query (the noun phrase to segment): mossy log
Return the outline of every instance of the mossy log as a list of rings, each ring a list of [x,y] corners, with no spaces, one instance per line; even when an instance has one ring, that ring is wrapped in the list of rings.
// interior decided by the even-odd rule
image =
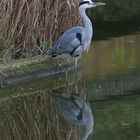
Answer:
[[[68,78],[70,83],[74,82],[75,78],[75,73],[72,72],[75,71],[75,58],[70,58],[68,67],[66,68],[66,65],[67,59],[63,59],[60,57],[53,58],[49,57],[46,55],[42,56],[38,56],[30,58],[22,59],[14,61],[10,61],[6,63],[0,64],[0,81],[1,85],[0,94],[0,98],[6,98],[18,96],[24,96],[28,94],[33,94],[38,91],[43,90],[50,90],[52,89],[61,87],[66,86],[66,82],[65,75],[66,70],[69,72]],[[80,62],[80,58],[79,57],[78,62]]]
[[[6,78],[7,77],[15,76],[16,75],[29,73],[31,72],[42,71],[53,67],[53,68],[57,67],[61,67],[62,68],[65,64],[67,59],[63,59],[60,57],[52,58],[46,55],[42,56],[39,55],[39,56],[32,57],[30,58],[15,60],[3,63],[0,63],[0,72],[1,78],[4,77]],[[75,58],[70,58],[70,60],[69,64],[73,63],[75,62]]]

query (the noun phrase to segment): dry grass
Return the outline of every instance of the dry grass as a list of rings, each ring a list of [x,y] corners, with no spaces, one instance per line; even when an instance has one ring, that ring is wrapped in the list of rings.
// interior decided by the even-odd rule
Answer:
[[[80,128],[69,123],[60,116],[55,106],[51,100],[50,96],[46,93],[42,93],[37,95],[24,97],[17,98],[1,102],[0,105],[0,140],[80,140],[80,136],[81,130]]]
[[[0,3],[0,47],[1,57],[3,56],[4,58],[8,57],[17,58],[24,57],[30,57],[38,54],[42,54],[48,50],[48,46],[49,46],[57,39],[60,34],[73,25],[75,25],[80,22],[82,22],[77,19],[78,10],[77,12],[77,6],[79,2],[79,0],[70,0],[70,2],[67,0],[40,0],[1,0]]]

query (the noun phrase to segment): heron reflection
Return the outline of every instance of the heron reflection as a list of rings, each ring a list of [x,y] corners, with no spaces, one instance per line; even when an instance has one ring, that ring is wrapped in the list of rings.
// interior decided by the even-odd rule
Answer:
[[[80,126],[84,126],[84,128],[85,128],[81,139],[83,140],[87,140],[88,136],[90,135],[93,130],[93,123],[94,125],[93,117],[90,105],[89,105],[88,101],[87,101],[83,99],[77,94],[59,93],[55,94],[52,94],[52,97],[57,106],[58,109],[61,115],[67,120],[73,124]]]

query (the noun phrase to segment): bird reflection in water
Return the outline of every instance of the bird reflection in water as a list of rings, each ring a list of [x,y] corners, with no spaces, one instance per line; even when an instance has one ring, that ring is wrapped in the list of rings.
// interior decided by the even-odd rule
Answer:
[[[54,101],[57,106],[58,110],[63,117],[67,120],[73,124],[80,126],[84,126],[84,131],[81,140],[87,140],[88,136],[92,133],[93,129],[93,124],[94,124],[92,112],[91,108],[88,102],[89,101],[87,101],[83,99],[77,94],[60,93],[55,93],[57,94],[52,94],[52,97]]]

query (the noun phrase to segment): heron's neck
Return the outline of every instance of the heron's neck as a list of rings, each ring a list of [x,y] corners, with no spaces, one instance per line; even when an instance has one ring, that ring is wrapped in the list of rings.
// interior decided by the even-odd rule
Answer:
[[[87,102],[87,105],[85,107],[86,112],[85,115],[85,128],[84,132],[82,136],[82,140],[87,140],[87,139],[92,132],[93,131],[94,121],[92,112],[89,104]]]
[[[92,38],[93,31],[92,24],[90,20],[86,14],[86,9],[79,8],[79,12],[81,17],[82,17],[85,30],[85,39],[87,42],[88,46],[86,46],[86,48],[85,47],[84,45],[84,50],[85,48],[86,50],[89,46]]]
[[[84,132],[81,139],[83,140],[87,140],[89,136],[92,132],[93,130],[93,126],[91,127],[86,125],[85,128]]]
[[[92,24],[90,20],[86,14],[86,9],[83,9],[79,8],[80,16],[81,16],[83,20],[84,26],[86,29],[91,29],[92,31]]]

